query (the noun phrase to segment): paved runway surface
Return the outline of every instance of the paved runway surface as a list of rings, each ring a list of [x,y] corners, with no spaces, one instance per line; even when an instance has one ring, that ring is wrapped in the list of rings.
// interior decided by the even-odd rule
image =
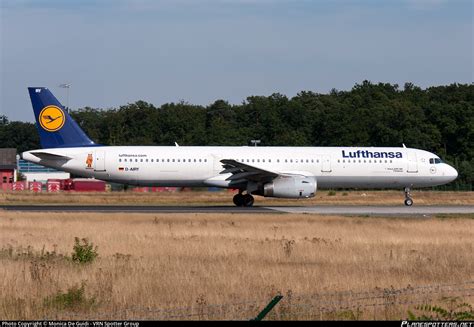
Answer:
[[[349,205],[343,206],[294,206],[290,207],[286,206],[270,207],[257,206],[249,208],[241,208],[233,206],[141,206],[105,205],[101,206],[95,205],[85,205],[81,206],[75,205],[4,205],[0,209],[11,211],[61,212],[117,212],[156,213],[250,213],[254,214],[259,213],[305,213],[331,215],[367,215],[390,216],[436,215],[439,214],[470,214],[474,213],[474,206],[417,206],[407,207],[402,205],[398,206],[353,206]]]

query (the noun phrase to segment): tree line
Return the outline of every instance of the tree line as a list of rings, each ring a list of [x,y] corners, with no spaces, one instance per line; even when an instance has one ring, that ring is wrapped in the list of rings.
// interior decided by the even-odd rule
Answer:
[[[433,152],[457,168],[460,174],[452,188],[472,190],[474,182],[474,84],[454,84],[423,89],[408,82],[401,89],[397,84],[381,83],[375,84],[365,80],[348,91],[331,90],[327,95],[304,90],[291,98],[278,93],[267,96],[250,96],[240,104],[231,104],[224,100],[218,100],[208,106],[194,105],[183,101],[176,103],[167,103],[157,107],[150,103],[139,101],[115,108],[103,109],[86,107],[71,112],[72,116],[95,142],[106,145],[172,145],[176,142],[181,145],[249,145],[250,140],[259,139],[264,146],[400,146],[404,144],[408,147],[418,148]],[[16,147],[19,152],[40,147],[34,124],[22,122],[9,122],[6,117],[0,118],[0,147]]]

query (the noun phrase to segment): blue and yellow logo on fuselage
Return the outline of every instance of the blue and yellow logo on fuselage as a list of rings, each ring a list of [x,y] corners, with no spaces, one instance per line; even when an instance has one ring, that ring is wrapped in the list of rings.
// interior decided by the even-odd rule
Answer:
[[[62,109],[58,107],[53,105],[49,105],[42,109],[39,115],[39,119],[38,120],[42,128],[47,131],[52,132],[57,131],[62,128],[65,122],[65,117],[64,113]]]

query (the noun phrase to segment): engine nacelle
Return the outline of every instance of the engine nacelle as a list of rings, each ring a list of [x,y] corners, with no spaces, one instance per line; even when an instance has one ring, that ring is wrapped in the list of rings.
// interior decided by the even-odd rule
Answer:
[[[281,176],[276,178],[271,182],[264,184],[263,189],[263,194],[265,197],[288,198],[305,198],[314,197],[316,193],[317,187],[317,182],[315,177],[299,176]]]

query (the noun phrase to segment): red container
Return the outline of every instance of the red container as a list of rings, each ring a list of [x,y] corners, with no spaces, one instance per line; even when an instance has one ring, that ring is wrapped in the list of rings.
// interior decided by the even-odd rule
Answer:
[[[97,180],[77,179],[73,179],[72,182],[72,190],[80,192],[105,192],[106,188],[106,183],[103,181]]]
[[[41,192],[42,190],[42,183],[40,182],[29,182],[28,188],[30,191],[37,192]]]
[[[60,182],[60,189],[68,191],[73,189],[73,180],[71,179],[61,179]]]
[[[151,190],[153,192],[173,192],[177,191],[177,188],[175,187],[152,187]]]
[[[145,192],[149,192],[149,188],[147,187],[135,187],[131,190],[134,192],[144,193]]]

